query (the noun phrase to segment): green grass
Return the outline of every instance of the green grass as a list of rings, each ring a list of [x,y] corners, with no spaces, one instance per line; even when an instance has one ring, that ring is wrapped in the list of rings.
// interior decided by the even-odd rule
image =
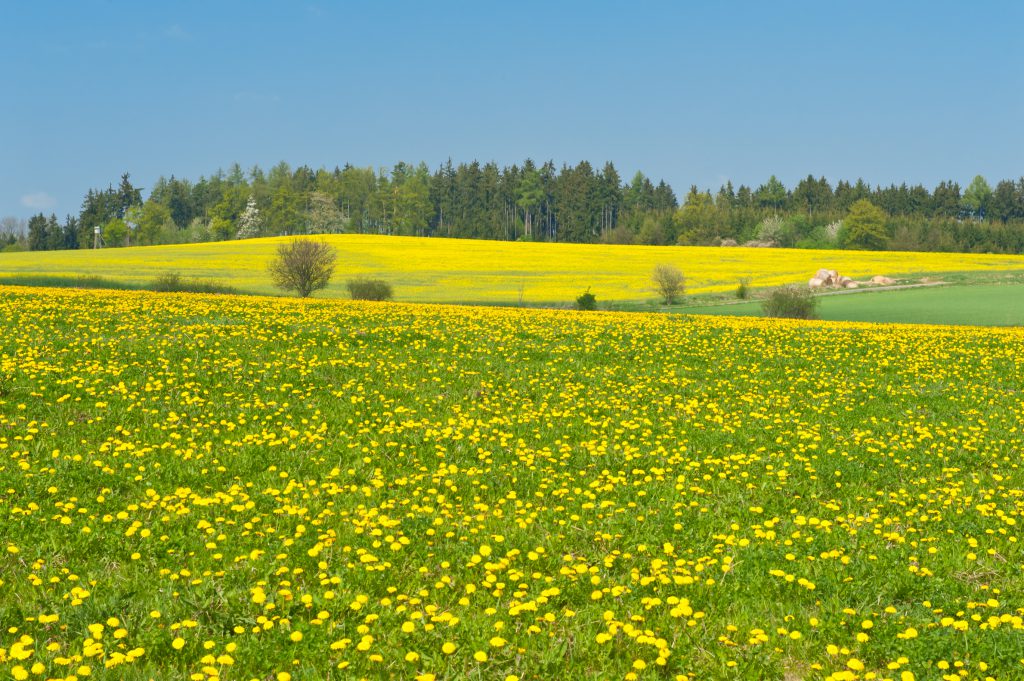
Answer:
[[[47,678],[273,680],[283,671],[297,681],[434,677],[439,681],[585,679],[825,680],[832,673],[863,667],[877,678],[941,678],[948,667],[971,679],[1021,679],[1024,599],[1024,515],[1019,363],[1024,347],[1021,330],[813,323],[755,319],[273,299],[257,297],[9,287],[0,298],[0,676]]]
[[[96,275],[59,275],[37,274],[14,275],[0,276],[0,286],[18,286],[41,287],[94,289],[127,290],[140,290],[143,285]]]
[[[214,294],[237,294],[246,293],[231,286],[225,285],[213,280],[207,280],[191,277],[183,277],[174,272],[161,274],[148,283],[132,283],[95,275],[36,275],[0,276],[0,286],[17,286],[53,288],[125,290],[145,290],[164,293],[175,292]]]
[[[819,317],[824,320],[890,323],[939,324],[992,326],[1018,326],[1024,324],[1024,284],[988,284],[984,285],[953,285],[891,291],[876,291],[819,297]],[[760,300],[743,303],[685,307],[677,310],[686,314],[752,316],[763,316]]]

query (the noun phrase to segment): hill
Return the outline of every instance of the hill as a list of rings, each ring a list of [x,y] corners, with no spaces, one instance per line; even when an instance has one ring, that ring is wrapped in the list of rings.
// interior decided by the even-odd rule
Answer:
[[[415,302],[566,304],[589,286],[601,301],[642,301],[655,297],[649,282],[651,269],[658,263],[673,263],[686,274],[688,293],[711,293],[733,290],[740,278],[748,278],[754,288],[806,281],[819,267],[831,267],[856,278],[881,274],[896,278],[953,272],[1024,271],[1024,256],[969,254],[656,246],[630,246],[466,240],[352,234],[323,237],[339,249],[339,270],[332,285],[320,295],[345,298],[344,282],[360,274],[383,278],[394,284],[397,300]],[[265,266],[286,236],[239,241],[79,251],[55,251],[0,254],[0,277],[5,282],[31,283],[37,277],[97,275],[128,284],[143,284],[168,271],[213,280],[246,292],[274,294]]]

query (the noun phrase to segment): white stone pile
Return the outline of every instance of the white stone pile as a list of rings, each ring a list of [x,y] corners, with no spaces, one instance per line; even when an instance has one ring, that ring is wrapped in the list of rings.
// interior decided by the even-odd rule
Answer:
[[[864,285],[891,285],[897,282],[893,279],[880,275],[872,277],[870,281],[864,282],[858,282],[849,277],[839,274],[836,270],[823,268],[818,270],[808,283],[810,288],[835,288],[854,289]]]

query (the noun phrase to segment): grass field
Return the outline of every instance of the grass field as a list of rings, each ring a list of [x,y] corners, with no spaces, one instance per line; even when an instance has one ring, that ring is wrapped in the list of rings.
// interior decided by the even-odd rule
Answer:
[[[1017,533],[1024,507],[1019,359],[1024,349],[1020,330],[809,323],[754,319],[434,306],[56,289],[0,288],[0,673],[15,679],[646,679],[1018,679],[1024,677],[1024,553]]]
[[[1024,284],[992,284],[991,285],[945,286],[912,289],[823,296],[819,298],[819,314],[822,319],[888,323],[909,323],[1008,326],[1024,326]],[[746,303],[679,308],[684,312],[691,314],[709,314],[751,316],[759,316],[763,314],[760,302],[753,301]]]
[[[686,274],[688,291],[699,294],[734,289],[741,277],[748,277],[755,288],[807,281],[817,269],[828,266],[852,277],[919,275],[928,273],[1024,271],[1024,256],[727,248],[623,246],[505,242],[360,235],[334,235],[325,238],[340,249],[338,275],[322,296],[346,297],[345,280],[361,274],[385,278],[394,285],[397,300],[419,302],[569,304],[589,286],[600,301],[640,301],[655,298],[650,282],[651,269],[658,263],[673,263]],[[86,275],[138,286],[150,283],[159,273],[178,272],[184,276],[211,279],[249,293],[275,293],[265,269],[281,238],[199,244],[119,249],[0,254],[0,280],[15,281]]]

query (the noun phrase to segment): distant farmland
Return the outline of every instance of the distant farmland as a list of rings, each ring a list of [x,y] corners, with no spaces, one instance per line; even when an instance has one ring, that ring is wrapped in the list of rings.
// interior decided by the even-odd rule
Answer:
[[[641,301],[655,298],[650,282],[651,269],[658,263],[672,263],[685,273],[690,294],[735,289],[740,278],[748,278],[754,288],[806,281],[819,267],[830,267],[852,277],[919,275],[928,273],[1024,270],[1024,256],[961,254],[692,247],[619,246],[485,241],[363,235],[332,235],[324,238],[339,249],[339,270],[332,285],[320,295],[345,298],[345,279],[360,274],[383,278],[394,284],[397,300],[419,302],[566,304],[590,286],[599,301]],[[265,266],[282,237],[201,244],[76,251],[53,251],[0,254],[0,277],[25,281],[41,276],[100,276],[126,283],[143,284],[168,271],[213,280],[247,292],[274,293]]]

